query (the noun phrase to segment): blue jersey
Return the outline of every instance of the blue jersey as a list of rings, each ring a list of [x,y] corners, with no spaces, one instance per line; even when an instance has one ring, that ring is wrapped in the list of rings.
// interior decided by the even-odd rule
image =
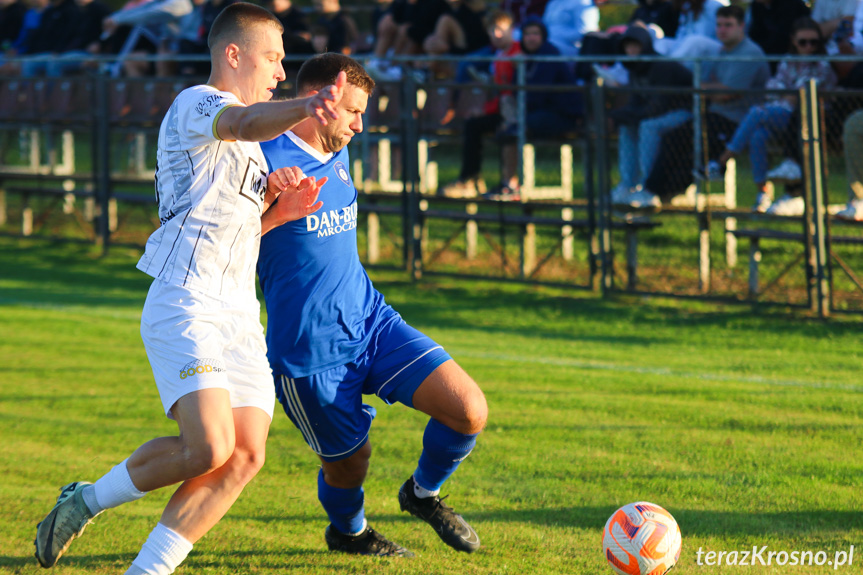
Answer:
[[[324,206],[317,212],[295,222],[290,222],[270,231],[262,238],[258,268],[260,283],[264,294],[268,316],[266,336],[269,360],[274,372],[291,377],[304,377],[353,361],[364,352],[386,306],[382,295],[374,288],[359,259],[356,235],[358,194],[347,169],[350,164],[347,147],[328,157],[323,156],[289,132],[261,145],[271,171],[283,167],[297,166],[308,176],[329,178],[319,194]]]

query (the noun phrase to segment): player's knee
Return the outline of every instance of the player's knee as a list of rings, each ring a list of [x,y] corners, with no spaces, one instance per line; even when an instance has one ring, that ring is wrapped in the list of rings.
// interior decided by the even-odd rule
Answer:
[[[186,458],[188,467],[191,474],[196,477],[210,472],[221,467],[231,458],[235,446],[233,437],[226,437],[214,438],[191,445],[186,446]]]
[[[252,480],[263,467],[265,460],[265,448],[262,446],[258,448],[246,447],[235,449],[232,458],[242,483],[245,484]]]
[[[466,428],[462,433],[469,434],[473,434],[480,433],[484,428],[487,422],[488,414],[488,408],[487,403],[483,394],[481,392],[467,402],[465,413],[464,424]]]

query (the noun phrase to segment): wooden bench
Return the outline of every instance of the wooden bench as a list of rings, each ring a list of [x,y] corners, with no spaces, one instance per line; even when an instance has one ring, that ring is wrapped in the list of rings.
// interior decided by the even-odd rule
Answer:
[[[521,245],[521,273],[524,278],[530,278],[539,268],[537,256],[536,225],[560,227],[565,259],[571,259],[575,231],[591,233],[596,231],[595,225],[588,218],[574,218],[574,211],[585,209],[585,205],[577,204],[529,203],[514,202],[494,205],[499,208],[511,207],[518,210],[497,209],[493,212],[479,212],[480,204],[474,201],[437,198],[435,202],[457,206],[462,209],[454,209],[447,207],[431,207],[428,200],[422,199],[419,204],[419,214],[422,230],[426,233],[428,219],[436,218],[464,222],[466,255],[469,261],[477,256],[479,223],[515,226],[520,227]],[[645,219],[612,220],[611,229],[626,231],[626,247],[627,289],[634,290],[637,284],[638,257],[637,252],[638,231],[657,228],[661,223]],[[535,211],[560,210],[561,217],[536,215]]]
[[[765,239],[796,242],[803,245],[806,241],[803,232],[792,232],[769,229],[750,229],[728,230],[737,238],[748,239],[750,244],[749,259],[748,298],[754,299],[777,283],[799,262],[805,257],[805,250],[794,260],[775,278],[762,291],[760,287],[760,273],[759,266],[762,259],[761,240]],[[831,235],[828,241],[832,244],[863,245],[863,237]],[[851,269],[835,255],[831,253],[858,288],[863,290],[863,286]]]

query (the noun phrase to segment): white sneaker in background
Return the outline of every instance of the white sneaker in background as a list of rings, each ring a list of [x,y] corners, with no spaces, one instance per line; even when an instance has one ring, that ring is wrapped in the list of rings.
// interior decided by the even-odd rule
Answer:
[[[836,212],[836,217],[841,219],[855,221],[863,221],[863,199],[851,200],[847,205],[846,208],[837,213]]]
[[[628,205],[634,209],[660,209],[662,205],[660,198],[657,195],[642,187],[637,187],[634,191],[630,193],[628,200]]]
[[[767,209],[766,213],[770,215],[785,216],[802,216],[805,210],[805,202],[803,197],[797,197],[786,194],[777,200]]]
[[[776,182],[798,182],[802,180],[802,171],[800,166],[793,160],[787,157],[780,165],[767,173],[767,179]]]

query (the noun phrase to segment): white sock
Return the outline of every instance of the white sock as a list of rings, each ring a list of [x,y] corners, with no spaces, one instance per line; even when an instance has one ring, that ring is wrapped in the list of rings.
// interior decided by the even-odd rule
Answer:
[[[440,493],[440,489],[432,491],[426,489],[422,487],[414,480],[414,494],[419,498],[427,498],[435,496]]]
[[[179,534],[158,522],[127,572],[127,575],[132,575],[143,573],[150,575],[170,575],[187,556],[194,545]]]
[[[122,504],[142,498],[146,493],[139,491],[132,481],[127,468],[127,459],[117,465],[101,478],[92,486],[85,488],[82,494],[89,510],[95,514],[105,509],[116,507]]]

